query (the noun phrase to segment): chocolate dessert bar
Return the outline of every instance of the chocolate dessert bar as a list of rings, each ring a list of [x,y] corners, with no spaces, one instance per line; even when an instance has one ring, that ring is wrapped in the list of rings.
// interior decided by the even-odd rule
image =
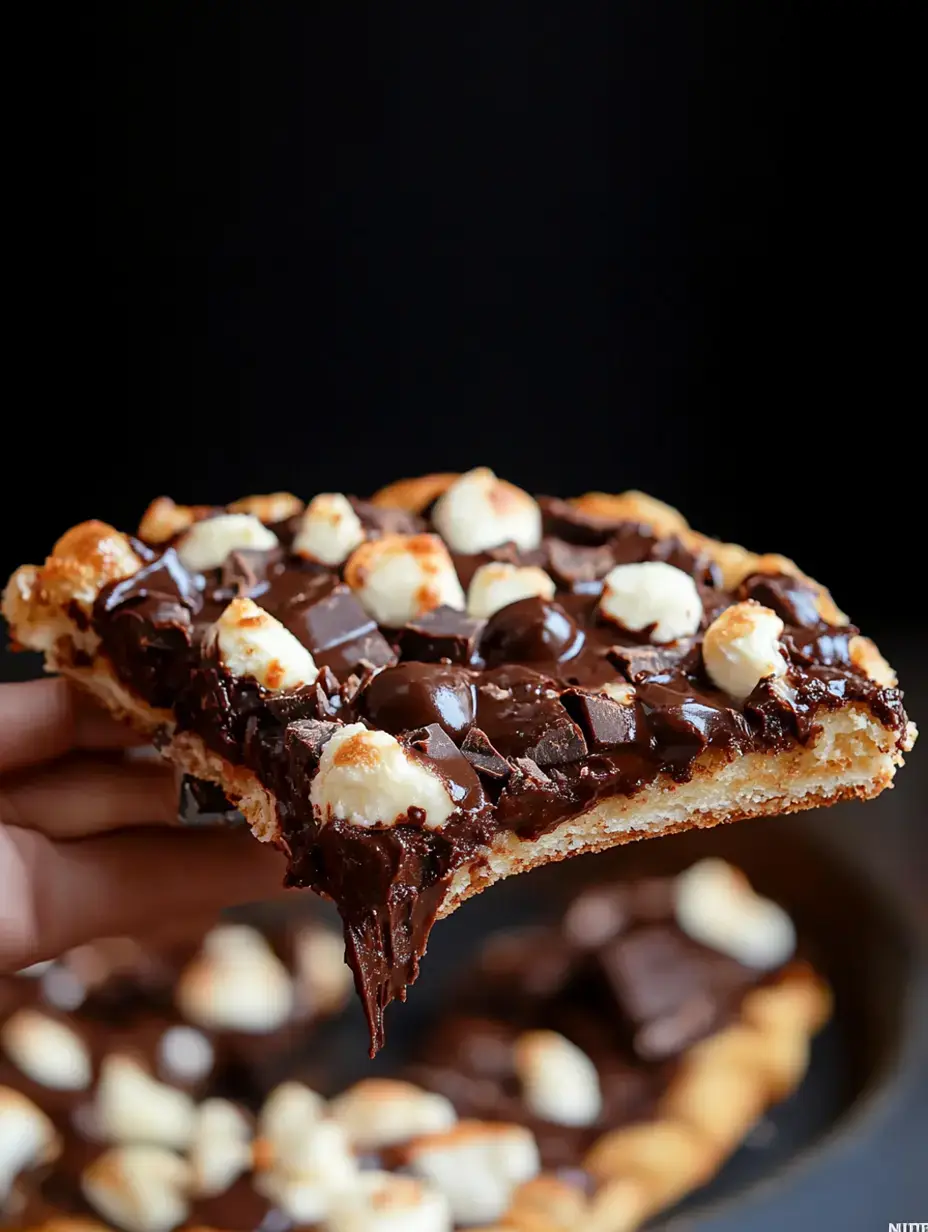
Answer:
[[[217,783],[263,841],[275,842],[288,857],[288,884],[311,887],[335,901],[344,922],[348,956],[369,1019],[374,1052],[383,1040],[383,1008],[415,979],[432,923],[502,876],[632,839],[876,795],[888,786],[914,738],[891,667],[820,586],[784,557],[758,554],[693,533],[679,512],[640,493],[537,499],[483,469],[398,482],[366,501],[325,493],[304,504],[287,493],[245,498],[223,509],[153,502],[134,537],[99,522],[85,522],[64,534],[43,566],[20,567],[6,588],[3,609],[18,644],[45,652],[47,667],[66,674],[148,735],[187,774]]]
[[[0,1208],[12,1227],[44,1232],[271,1232],[441,1232],[474,1227],[533,1232],[630,1232],[712,1177],[764,1112],[795,1089],[806,1071],[811,1038],[830,1013],[829,989],[804,959],[790,918],[778,905],[757,895],[737,869],[710,858],[678,875],[585,889],[556,924],[492,940],[455,1004],[432,1023],[419,1061],[399,1078],[366,1079],[328,1099],[291,1077],[250,1107],[207,1090],[196,1100],[118,1075],[108,1077],[134,1099],[117,1120],[113,1089],[86,1092],[99,1114],[79,1120],[49,1117],[49,1092],[0,1083]],[[62,1066],[62,1043],[51,1041],[45,1064]]]

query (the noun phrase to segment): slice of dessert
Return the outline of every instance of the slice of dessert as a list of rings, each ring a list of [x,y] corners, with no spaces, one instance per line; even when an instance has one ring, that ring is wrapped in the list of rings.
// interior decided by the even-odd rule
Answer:
[[[638,493],[537,500],[484,469],[393,484],[366,503],[338,494],[317,495],[307,506],[289,494],[247,498],[221,510],[154,501],[133,538],[95,521],[67,531],[43,566],[23,566],[10,579],[2,607],[18,644],[45,652],[47,668],[65,673],[151,737],[185,773],[217,783],[263,841],[274,841],[287,855],[289,884],[311,887],[336,901],[345,926],[348,957],[370,1021],[374,1050],[383,1042],[383,1008],[414,980],[433,922],[499,878],[568,856],[651,835],[876,795],[887,786],[915,736],[889,665],[838,609],[827,591],[780,556],[760,556],[692,532],[676,510]]]

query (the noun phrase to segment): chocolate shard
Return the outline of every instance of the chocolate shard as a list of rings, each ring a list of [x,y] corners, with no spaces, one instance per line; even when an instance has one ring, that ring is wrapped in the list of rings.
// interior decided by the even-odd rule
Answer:
[[[738,591],[738,599],[752,599],[774,611],[787,625],[800,626],[809,629],[819,629],[823,623],[818,609],[819,591],[815,586],[801,578],[783,574],[753,574],[743,580]]]
[[[514,768],[518,775],[528,782],[534,785],[551,785],[551,780],[534,760],[528,757],[516,757],[512,759]],[[513,787],[517,790],[516,775],[513,775]]]
[[[467,811],[482,808],[486,800],[476,771],[439,724],[434,723],[404,735],[404,741],[411,750],[426,758],[442,777],[456,806]]]
[[[328,666],[338,676],[347,676],[357,665],[379,667],[395,661],[394,650],[347,585],[337,584],[309,588],[306,598],[281,612],[282,621],[312,653],[320,666]]]
[[[400,656],[404,659],[433,663],[446,660],[453,664],[466,666],[476,661],[478,644],[484,622],[452,608],[442,606],[407,624],[397,635]]]
[[[608,660],[623,671],[629,680],[634,683],[652,676],[660,675],[679,665],[690,652],[695,644],[694,639],[681,639],[676,643],[665,645],[619,645],[611,647],[607,653]]]
[[[501,781],[508,779],[512,771],[511,765],[492,744],[486,734],[478,727],[471,727],[461,746],[461,753],[478,772],[494,780]]]
[[[608,573],[615,563],[615,558],[609,544],[595,545],[576,545],[554,537],[545,541],[548,569],[561,584],[571,586],[599,581]]]
[[[349,501],[366,531],[374,535],[401,534],[415,534],[423,532],[426,525],[423,519],[404,509],[376,506],[366,501],[350,496]]]
[[[310,776],[316,771],[323,748],[340,725],[334,722],[312,719],[302,719],[288,724],[285,734],[285,741],[293,776]]]
[[[579,724],[591,749],[595,751],[608,750],[635,743],[638,737],[638,713],[635,705],[625,705],[603,694],[590,692],[580,689],[571,689],[562,694],[561,700],[571,717]]]
[[[525,749],[524,758],[541,767],[555,767],[579,760],[588,754],[588,749],[583,733],[565,709],[561,707],[553,722],[543,730],[533,744]]]
[[[609,542],[620,524],[614,519],[606,519],[593,516],[578,509],[566,501],[559,498],[540,496],[538,502],[542,511],[544,533],[571,544],[591,546],[600,546]]]

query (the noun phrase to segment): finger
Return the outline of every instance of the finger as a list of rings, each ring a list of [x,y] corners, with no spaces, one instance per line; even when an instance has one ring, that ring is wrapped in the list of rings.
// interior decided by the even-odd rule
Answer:
[[[139,935],[171,920],[204,915],[233,904],[265,898],[280,887],[284,873],[283,856],[242,831],[142,829],[66,842],[55,841],[37,832],[13,827],[0,834],[0,969],[10,971],[56,955],[96,937],[111,935]]]
[[[5,778],[0,786],[0,819],[4,824],[39,830],[52,837],[76,838],[108,830],[143,824],[176,822],[178,803],[177,785],[173,772],[166,763],[136,760],[128,761],[112,757],[83,755],[67,757],[44,768],[40,773],[30,772]]]
[[[89,699],[79,694],[64,679],[44,679],[36,681],[0,684],[0,775],[54,759],[73,749],[89,749],[104,750],[124,747],[138,742],[138,737],[128,728],[120,725]]]

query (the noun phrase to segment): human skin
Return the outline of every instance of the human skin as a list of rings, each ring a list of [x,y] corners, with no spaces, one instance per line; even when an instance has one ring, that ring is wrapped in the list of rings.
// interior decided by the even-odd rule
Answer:
[[[279,852],[256,843],[247,830],[190,829],[177,826],[177,791],[173,771],[114,721],[58,678],[0,685],[0,972],[14,971],[99,936],[150,933],[188,918],[204,918],[231,904],[270,897],[279,891],[285,869]]]

